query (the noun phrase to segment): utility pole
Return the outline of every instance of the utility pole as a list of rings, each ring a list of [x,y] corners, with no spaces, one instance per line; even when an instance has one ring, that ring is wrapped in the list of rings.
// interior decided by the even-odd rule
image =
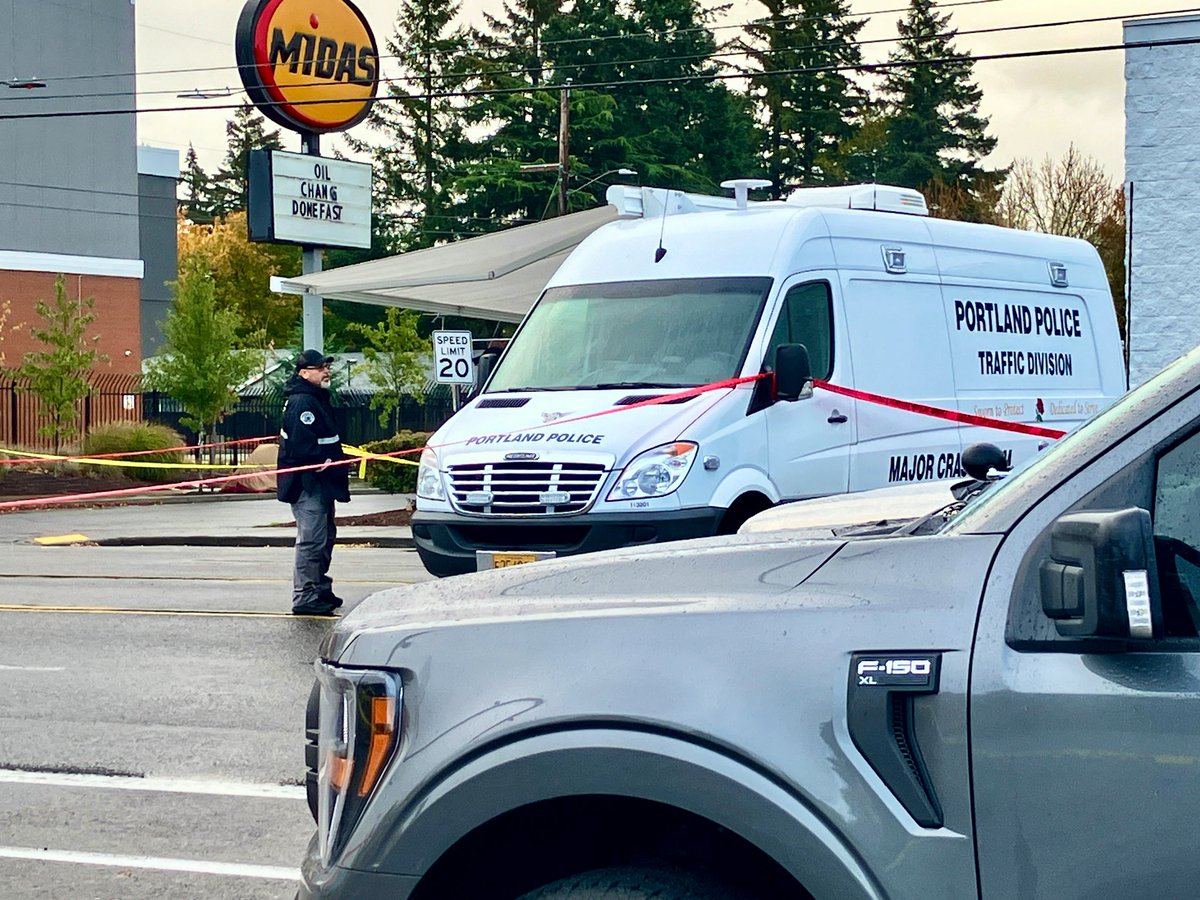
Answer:
[[[303,297],[302,320],[304,349],[314,349],[324,354],[323,315],[323,297],[306,293]],[[323,253],[321,247],[302,245],[302,275],[321,273],[323,264]],[[318,133],[301,133],[302,152],[307,155],[320,156]]]
[[[567,79],[560,92],[559,154],[559,174],[558,213],[560,217],[567,213],[569,166],[569,133],[570,119],[569,104],[571,79]]]

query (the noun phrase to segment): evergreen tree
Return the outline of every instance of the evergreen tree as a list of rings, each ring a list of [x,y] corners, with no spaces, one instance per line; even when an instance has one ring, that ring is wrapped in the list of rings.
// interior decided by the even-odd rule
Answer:
[[[399,76],[388,84],[388,101],[375,104],[368,121],[371,128],[383,136],[380,145],[349,139],[352,148],[372,154],[379,182],[376,197],[382,216],[391,218],[389,229],[395,250],[409,250],[433,245],[455,230],[447,212],[452,203],[448,183],[463,150],[463,123],[461,105],[453,99],[434,95],[463,89],[467,84],[462,74],[466,39],[465,32],[454,24],[460,7],[456,0],[403,0],[397,14],[394,33],[387,43],[387,52],[396,62]]]
[[[181,179],[184,195],[179,204],[181,214],[187,219],[196,224],[211,224],[213,220],[213,210],[212,193],[208,175],[199,164],[197,155],[193,146],[189,143]]]
[[[733,43],[752,61],[748,71],[762,74],[752,81],[751,91],[761,129],[761,152],[775,198],[781,196],[791,186],[831,183],[845,178],[845,171],[839,162],[838,145],[851,139],[862,119],[866,99],[846,70],[861,64],[861,52],[855,40],[866,21],[852,18],[847,0],[760,0],[769,16],[746,27],[746,35]]]
[[[711,59],[718,47],[710,27],[715,13],[706,10],[695,0],[644,0],[633,7],[630,40],[620,42],[623,58],[639,60],[621,75],[628,81],[672,79],[658,83],[632,84],[619,91],[615,124],[630,146],[625,160],[652,183],[707,192],[716,191],[722,180],[761,173],[762,165],[755,160],[752,112],[744,97],[736,97],[723,82],[714,79],[719,67]]]
[[[984,171],[979,161],[994,149],[997,140],[986,133],[988,119],[978,114],[982,93],[973,80],[971,61],[931,62],[961,56],[952,43],[957,31],[949,28],[950,14],[939,15],[932,0],[911,0],[910,10],[898,24],[900,39],[898,50],[891,55],[891,61],[908,64],[891,70],[880,87],[888,109],[888,134],[877,174],[881,182],[920,188],[936,180],[975,193],[985,184],[996,184],[1005,173]]]
[[[17,374],[28,382],[28,390],[40,400],[41,419],[37,433],[52,440],[54,454],[58,453],[65,439],[78,434],[79,402],[91,393],[88,373],[96,362],[108,358],[94,349],[100,335],[87,336],[87,331],[95,319],[93,298],[71,299],[67,294],[64,277],[61,273],[55,280],[55,298],[53,304],[39,299],[34,306],[42,325],[29,328],[29,335],[45,348],[26,353]]]
[[[472,31],[468,39],[477,48],[464,64],[480,72],[477,86],[485,92],[465,104],[464,120],[470,129],[482,135],[469,143],[454,182],[458,213],[469,230],[486,231],[540,219],[557,185],[552,176],[521,172],[521,164],[557,164],[560,93],[544,44],[547,25],[562,14],[563,0],[516,0],[504,3],[500,16],[484,13],[485,29]],[[576,92],[571,98],[574,138],[589,127],[579,116],[592,101]],[[611,102],[600,101],[605,110],[611,109]]]
[[[225,216],[233,212],[246,211],[248,204],[248,166],[250,151],[258,149],[281,150],[282,146],[279,129],[266,130],[266,121],[250,102],[246,100],[226,124],[228,144],[224,160],[213,181],[211,192],[212,217]]]

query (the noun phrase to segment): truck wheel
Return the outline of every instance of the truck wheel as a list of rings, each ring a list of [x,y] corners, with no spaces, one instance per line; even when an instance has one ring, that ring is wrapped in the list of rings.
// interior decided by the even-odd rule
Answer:
[[[593,870],[569,877],[537,889],[522,896],[519,900],[754,900],[750,895],[689,872],[647,867],[623,866]]]

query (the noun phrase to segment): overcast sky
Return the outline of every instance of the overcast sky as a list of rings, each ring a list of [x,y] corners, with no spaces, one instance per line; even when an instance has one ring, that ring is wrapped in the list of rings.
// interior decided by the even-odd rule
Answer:
[[[1059,157],[1071,143],[1100,162],[1115,180],[1123,174],[1124,116],[1123,53],[1119,50],[1042,58],[977,62],[975,76],[983,92],[983,113],[991,118],[990,132],[1000,140],[990,163],[1002,167],[1018,157]],[[174,94],[190,90],[229,87],[236,92],[232,99],[195,102],[193,110],[142,115],[139,122],[139,142],[183,151],[193,143],[206,170],[214,171],[224,152],[224,125],[232,112],[203,108],[241,99],[241,86],[234,65],[233,41],[236,21],[244,0],[203,0],[203,16],[196,15],[196,0],[136,0],[140,108],[187,105]],[[957,49],[979,55],[1046,49],[1121,44],[1121,18],[1106,22],[972,34],[975,30],[1104,17],[1129,17],[1160,12],[1178,14],[1189,10],[1183,3],[1160,0],[980,0],[943,6],[960,32]],[[860,37],[870,41],[896,37],[895,24],[908,0],[853,0],[854,12],[871,18]],[[396,0],[356,0],[381,44],[393,33]],[[737,0],[724,21],[734,25],[765,14],[759,3]],[[499,8],[499,0],[464,0],[463,9],[468,17]],[[895,44],[884,42],[864,45],[865,60],[884,60]],[[284,132],[285,149],[299,150],[298,136]],[[321,150],[326,153],[339,144],[338,139],[325,137]]]

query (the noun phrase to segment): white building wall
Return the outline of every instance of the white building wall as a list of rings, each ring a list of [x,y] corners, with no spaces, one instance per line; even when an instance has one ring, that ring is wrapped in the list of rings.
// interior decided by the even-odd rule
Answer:
[[[1125,22],[1126,135],[1125,172],[1132,192],[1130,257],[1127,262],[1130,282],[1129,337],[1130,386],[1137,386],[1179,356],[1200,344],[1200,51],[1200,15]],[[1135,46],[1143,41],[1194,41],[1175,45]]]

